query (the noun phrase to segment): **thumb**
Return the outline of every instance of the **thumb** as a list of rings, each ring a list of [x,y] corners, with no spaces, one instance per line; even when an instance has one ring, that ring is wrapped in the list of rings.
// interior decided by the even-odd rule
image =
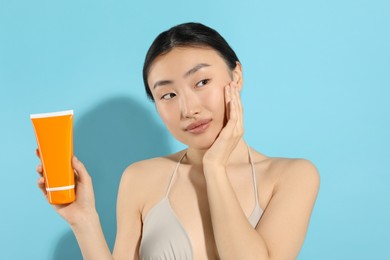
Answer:
[[[84,182],[90,179],[90,177],[84,165],[81,161],[78,160],[76,156],[73,156],[72,160],[72,164],[73,168],[74,169],[76,174],[79,181]]]

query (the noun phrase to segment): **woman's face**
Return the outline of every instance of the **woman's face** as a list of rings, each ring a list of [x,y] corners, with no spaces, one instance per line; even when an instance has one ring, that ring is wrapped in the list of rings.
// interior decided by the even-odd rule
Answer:
[[[158,112],[168,129],[175,138],[181,142],[191,147],[198,149],[207,149],[211,146],[225,124],[226,120],[225,113],[225,105],[224,88],[234,79],[238,84],[240,89],[242,80],[241,67],[239,63],[235,70],[231,71],[225,62],[217,52],[211,48],[191,47],[176,47],[166,54],[158,57],[153,63],[149,70],[148,83],[155,101]]]

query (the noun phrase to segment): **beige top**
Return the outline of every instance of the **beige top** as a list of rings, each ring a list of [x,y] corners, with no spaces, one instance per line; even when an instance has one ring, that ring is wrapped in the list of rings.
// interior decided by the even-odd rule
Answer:
[[[170,205],[169,194],[174,179],[179,166],[185,155],[185,153],[177,164],[171,177],[167,191],[163,199],[151,208],[145,218],[143,225],[142,237],[140,246],[139,255],[141,260],[155,260],[159,259],[163,260],[180,259],[193,259],[193,252],[190,240],[186,231]],[[254,229],[259,221],[264,211],[259,207],[255,170],[250,150],[248,148],[250,162],[252,167],[253,184],[255,193],[255,206],[248,220]]]

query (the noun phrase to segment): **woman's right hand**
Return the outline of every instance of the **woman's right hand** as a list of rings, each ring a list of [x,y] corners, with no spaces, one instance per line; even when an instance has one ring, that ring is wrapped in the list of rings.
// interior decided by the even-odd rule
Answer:
[[[76,225],[78,221],[86,221],[88,217],[96,214],[95,201],[93,187],[91,178],[87,171],[82,162],[78,160],[74,155],[72,161],[72,166],[75,172],[76,194],[76,200],[72,203],[60,205],[52,205],[57,212],[62,217],[71,225]],[[42,191],[46,198],[47,194],[45,186],[45,182],[43,176],[43,169],[42,164],[38,165],[36,170],[40,174],[40,178],[38,180],[38,186]],[[38,148],[36,152],[38,157],[40,158]]]

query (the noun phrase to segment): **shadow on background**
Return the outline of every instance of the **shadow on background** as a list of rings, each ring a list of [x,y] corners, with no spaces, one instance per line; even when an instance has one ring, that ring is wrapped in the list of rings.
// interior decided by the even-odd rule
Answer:
[[[80,118],[76,117],[74,131],[74,145],[75,153],[88,169],[93,181],[97,208],[108,245],[112,251],[115,240],[116,230],[116,200],[118,188],[122,172],[131,163],[148,158],[165,155],[171,151],[167,141],[167,133],[138,102],[129,98],[119,97],[110,99],[85,114]],[[56,260],[83,259],[76,240],[72,232],[68,231],[59,239],[52,258]]]

